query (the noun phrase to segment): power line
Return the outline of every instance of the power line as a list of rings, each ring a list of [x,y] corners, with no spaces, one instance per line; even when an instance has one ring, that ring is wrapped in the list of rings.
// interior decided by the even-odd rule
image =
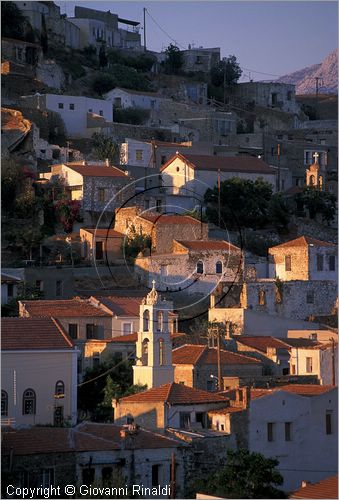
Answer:
[[[107,370],[101,374],[91,379],[86,381],[79,384],[78,383],[78,387],[80,387],[96,380],[106,375],[117,368],[119,366],[126,363],[126,359],[127,360],[133,356],[134,358],[134,353],[135,352],[131,353],[126,358],[122,360],[112,367]]]
[[[181,48],[185,50],[187,48],[185,47],[179,43],[165,31],[153,17],[149,12],[148,9],[145,9],[147,13],[149,16],[162,32],[171,40],[177,45],[181,47]]]

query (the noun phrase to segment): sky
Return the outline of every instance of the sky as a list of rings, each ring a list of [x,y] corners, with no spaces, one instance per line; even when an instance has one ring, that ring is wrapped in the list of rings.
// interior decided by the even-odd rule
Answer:
[[[59,1],[55,2],[68,17],[74,16],[74,6],[77,5],[115,13],[120,17],[138,21],[143,25],[143,8],[147,8],[146,17],[146,34],[147,48],[158,52],[164,50],[170,43],[174,43],[182,49],[187,48],[189,44],[199,47],[221,47],[221,56],[235,55],[244,72],[240,81],[276,79],[278,77],[320,62],[338,46],[338,2],[322,0],[318,1],[307,0],[303,1],[278,1],[274,0],[264,1],[180,1],[126,1],[122,2],[94,1]]]

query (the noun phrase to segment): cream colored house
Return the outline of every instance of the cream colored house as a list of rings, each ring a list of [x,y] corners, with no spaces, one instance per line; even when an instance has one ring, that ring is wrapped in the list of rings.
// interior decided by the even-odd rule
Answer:
[[[1,413],[2,424],[18,427],[36,425],[52,425],[59,426],[66,422],[76,425],[77,416],[77,356],[78,352],[62,327],[59,322],[52,318],[13,318],[2,318],[2,364],[1,368],[2,388]]]
[[[125,236],[124,234],[118,232],[113,229],[92,228],[80,228],[80,237],[82,245],[82,255],[85,260],[110,262],[123,257],[122,246]]]

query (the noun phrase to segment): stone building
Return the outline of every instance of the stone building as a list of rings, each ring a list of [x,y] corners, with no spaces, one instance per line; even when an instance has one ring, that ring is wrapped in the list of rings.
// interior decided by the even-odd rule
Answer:
[[[290,346],[285,340],[269,336],[242,336],[236,339],[237,351],[240,353],[244,353],[248,356],[261,360],[264,367],[264,374],[272,374],[280,376],[290,374]]]
[[[207,297],[216,287],[220,281],[235,282],[242,278],[244,265],[243,255],[240,249],[226,241],[216,240],[206,240],[184,241],[173,240],[172,253],[156,254],[146,257],[138,257],[135,262],[135,271],[142,281],[149,286],[154,279],[158,289],[165,291],[184,291],[188,294],[202,294]]]
[[[269,248],[268,252],[270,259],[270,277],[276,277],[283,281],[294,281],[298,280],[313,281],[325,280],[332,281],[337,281],[337,247],[332,243],[320,240],[307,236],[301,236],[301,237],[273,247]]]
[[[172,360],[174,367],[174,380],[176,383],[183,384],[189,387],[210,391],[215,391],[217,387],[218,374],[217,349],[209,347],[205,345],[186,344],[173,350],[172,356]],[[227,377],[238,376],[243,382],[262,376],[262,365],[261,361],[244,355],[228,351],[221,349],[220,353],[221,369],[221,377]]]
[[[186,72],[198,72],[209,73],[212,67],[216,66],[220,61],[220,47],[215,48],[193,47],[189,46],[189,49],[181,51],[183,58],[183,64],[182,69]]]
[[[134,195],[135,187],[133,181],[127,172],[123,171],[116,167],[104,163],[100,164],[97,162],[93,164],[84,162],[80,163],[74,162],[56,165],[51,165],[51,172],[40,174],[41,178],[52,180],[58,178],[65,182],[68,195],[71,200],[80,200],[85,224],[96,224],[103,214],[102,221],[106,222],[106,217],[112,217],[116,208],[120,206]]]
[[[2,318],[2,365],[1,369],[2,387],[1,415],[2,425],[10,425],[15,427],[41,424],[48,425],[62,426],[65,421],[75,425],[77,417],[77,351],[64,329],[58,321],[50,317],[42,318]]]
[[[277,108],[288,113],[299,113],[299,106],[295,98],[295,85],[283,83],[271,82],[247,82],[245,83],[240,83],[235,87],[234,92],[236,97],[241,99],[243,103],[254,102],[255,106],[274,108]]]
[[[114,229],[124,234],[128,234],[133,227],[138,232],[151,237],[152,241],[152,248],[158,254],[171,252],[173,247],[173,240],[176,238],[184,240],[203,240],[208,238],[208,224],[202,222],[190,216],[170,215],[172,213],[176,213],[176,207],[167,205],[165,210],[169,213],[160,213],[156,214],[148,210],[142,211],[136,207],[117,209],[115,215],[115,222]]]
[[[122,247],[124,239],[124,235],[112,229],[90,228],[80,228],[80,237],[82,245],[82,255],[85,260],[96,262],[96,261],[113,262],[123,257]]]

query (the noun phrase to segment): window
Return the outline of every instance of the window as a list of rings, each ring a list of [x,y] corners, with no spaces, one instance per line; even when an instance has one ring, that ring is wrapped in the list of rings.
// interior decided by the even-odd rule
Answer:
[[[274,440],[274,423],[269,422],[268,424],[267,422],[267,439],[269,442],[273,442]]]
[[[93,109],[91,108],[88,110],[91,114],[93,111]]]
[[[136,161],[142,161],[143,157],[143,151],[141,149],[137,149],[135,153],[135,157]]]
[[[164,325],[163,318],[163,313],[162,311],[158,311],[157,314],[157,331],[162,332],[163,330]]]
[[[336,267],[336,260],[335,255],[330,255],[329,258],[329,270],[331,271],[335,271]]]
[[[82,471],[82,484],[89,486],[94,482],[95,476],[95,469],[88,466],[86,466]]]
[[[312,373],[313,369],[312,362],[312,357],[306,357],[306,373]]]
[[[14,290],[14,285],[9,283],[8,285],[7,283],[7,294],[8,298],[13,298]]]
[[[166,162],[166,157],[167,156],[163,155],[161,157],[161,165],[165,164]]]
[[[317,254],[316,258],[317,260],[317,271],[323,271],[323,260],[324,262],[323,255],[321,254]]]
[[[331,435],[332,433],[332,411],[326,411],[326,433],[327,435]]]
[[[54,484],[54,469],[52,468],[44,468],[39,470],[38,484],[40,485],[44,488],[48,488]]]
[[[285,258],[285,271],[291,271],[291,257],[290,255],[286,255]]]
[[[191,422],[190,412],[180,412],[179,416],[180,418],[180,428],[185,429],[186,429],[190,428]]]
[[[142,343],[142,365],[144,366],[148,366],[148,344],[149,340],[148,339],[144,339]]]
[[[285,441],[292,441],[292,423],[290,422],[285,422]]]
[[[307,304],[313,304],[314,302],[314,292],[312,291],[308,291],[306,295],[306,300]]]
[[[132,333],[132,323],[123,323],[122,326],[123,335],[126,335]]]
[[[216,274],[222,274],[222,263],[221,261],[217,261],[216,264]]]
[[[206,385],[206,390],[210,392],[213,391],[214,391],[215,387],[215,381],[213,380],[207,380]]]
[[[69,105],[69,109],[72,110],[76,109],[75,108],[75,107],[74,103],[70,103]]]
[[[77,339],[78,337],[78,324],[69,324],[68,327],[68,332],[69,336],[73,339]]]
[[[105,202],[105,188],[98,188],[98,198],[99,202]]]
[[[287,99],[289,102],[292,98],[292,91],[288,91],[287,94]]]
[[[100,110],[99,113],[100,116],[103,116],[103,110]]]
[[[100,365],[100,352],[95,352],[93,353],[92,362],[92,367],[94,368],[98,368]]]
[[[61,280],[57,280],[56,283],[56,296],[58,297],[62,296],[63,292],[63,282]]]
[[[94,339],[95,337],[95,335],[96,325],[92,324],[86,324],[86,338],[89,339]]]
[[[59,109],[63,109],[64,108],[64,104],[62,103],[58,103],[58,107]]]
[[[43,281],[41,280],[36,280],[35,285],[38,290],[42,292],[43,290]]]
[[[258,295],[258,299],[259,305],[265,305],[266,303],[266,292],[262,290],[260,290]]]
[[[55,396],[62,397],[64,397],[65,391],[65,387],[63,381],[60,380],[56,382],[55,389]]]
[[[199,274],[203,274],[204,270],[204,265],[202,261],[198,261],[197,263],[196,272]]]
[[[164,343],[163,339],[159,339],[159,365],[162,366],[164,365]]]
[[[1,393],[1,416],[7,416],[8,414],[8,395],[6,391],[2,390]]]
[[[160,212],[161,211],[162,201],[158,199],[156,201],[156,212]]]
[[[157,464],[153,465],[152,466],[152,487],[158,487],[159,485],[159,476],[160,468],[161,466]]]
[[[149,331],[149,310],[145,310],[143,314],[143,330],[145,331]]]
[[[95,244],[95,256],[96,260],[102,260],[103,258],[103,242],[101,241],[96,241]]]
[[[101,472],[102,474],[102,482],[104,483],[111,480],[112,478],[113,471],[112,467],[103,467]]]
[[[201,424],[202,428],[205,428],[206,426],[206,413],[202,412],[196,412],[195,417],[196,422]]]
[[[24,391],[23,396],[23,409],[22,411],[23,415],[28,415],[37,413],[36,412],[36,397],[35,393],[33,389],[28,389]]]

